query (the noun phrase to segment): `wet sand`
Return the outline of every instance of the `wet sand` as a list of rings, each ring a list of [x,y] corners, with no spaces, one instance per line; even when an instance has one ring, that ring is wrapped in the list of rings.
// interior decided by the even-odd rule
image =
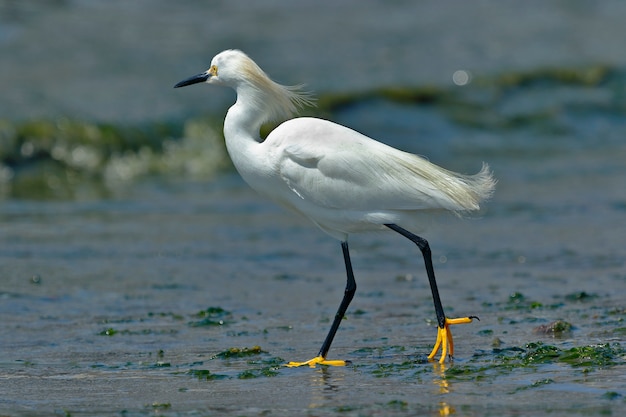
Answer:
[[[281,363],[313,357],[322,341],[343,291],[344,279],[339,244],[296,217],[289,216],[260,199],[233,174],[218,184],[175,184],[176,192],[160,184],[139,185],[133,194],[112,201],[83,203],[31,203],[7,204],[3,210],[3,275],[0,377],[2,381],[1,411],[10,415],[45,415],[68,412],[72,415],[128,414],[201,415],[382,414],[386,415],[435,414],[449,408],[462,414],[501,415],[533,414],[549,408],[555,415],[609,413],[620,407],[624,393],[622,337],[624,288],[622,247],[606,240],[621,239],[620,233],[593,234],[594,224],[570,232],[539,215],[533,220],[517,221],[524,213],[504,215],[508,192],[502,192],[481,219],[437,221],[424,235],[430,238],[443,301],[449,315],[477,314],[482,320],[455,328],[456,360],[443,366],[425,360],[435,338],[434,315],[421,259],[409,242],[389,234],[356,236],[352,241],[353,258],[359,289],[329,356],[353,361],[345,368],[287,369]],[[611,346],[606,361],[577,366],[557,357],[572,348],[602,345]],[[535,328],[557,320],[573,324],[573,330],[560,335],[537,334]],[[536,363],[525,356],[538,350],[532,343],[545,345],[560,351]],[[231,348],[248,349],[241,357],[225,355]],[[576,223],[582,213],[570,213],[567,224]]]
[[[354,236],[350,242],[358,290],[329,355],[353,362],[346,368],[288,369],[281,364],[316,355],[343,293],[345,277],[339,244],[309,224],[259,198],[220,160],[207,159],[207,170],[185,175],[185,168],[150,170],[112,185],[97,169],[64,162],[53,155],[41,164],[48,135],[16,137],[11,123],[0,124],[0,187],[0,416],[162,415],[166,416],[421,415],[620,415],[626,396],[624,352],[626,292],[624,218],[626,214],[623,43],[623,3],[614,1],[534,7],[500,3],[457,9],[408,5],[378,31],[371,30],[384,14],[376,8],[345,6],[338,14],[306,9],[307,21],[289,19],[299,8],[249,10],[234,2],[219,6],[223,20],[202,12],[161,1],[147,13],[144,3],[120,3],[109,9],[92,2],[57,2],[51,9],[27,8],[24,2],[1,6],[0,51],[13,59],[4,67],[2,117],[18,120],[41,119],[64,117],[110,123],[180,121],[206,113],[219,120],[232,95],[202,88],[179,95],[170,86],[206,66],[213,52],[229,47],[242,47],[282,83],[306,82],[313,90],[339,95],[326,116],[454,170],[472,173],[488,161],[499,182],[494,197],[475,218],[440,217],[428,221],[422,235],[430,241],[443,304],[449,316],[478,315],[481,321],[455,328],[455,361],[441,366],[426,360],[436,336],[432,302],[420,254],[410,242],[392,234]],[[63,194],[32,189],[31,175],[42,182],[65,177],[73,192]],[[118,162],[131,172],[143,161],[140,146],[130,140]],[[450,76],[458,69],[469,69],[473,77],[468,89],[453,87]],[[215,146],[192,146],[176,156],[213,154]],[[396,100],[371,91],[395,85]],[[94,143],[92,152],[105,154],[111,143]],[[406,100],[416,85],[427,99]],[[98,137],[107,127],[86,125]],[[85,149],[80,137],[67,145]]]

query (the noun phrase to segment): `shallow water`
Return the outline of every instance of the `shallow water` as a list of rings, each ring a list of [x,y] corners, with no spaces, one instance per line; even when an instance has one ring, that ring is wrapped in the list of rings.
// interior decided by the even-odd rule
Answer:
[[[587,215],[580,212],[509,210],[497,197],[480,220],[440,222],[429,229],[442,296],[450,315],[477,314],[482,320],[456,329],[456,361],[442,366],[425,361],[434,338],[434,317],[421,261],[412,246],[393,235],[356,236],[351,243],[359,290],[330,355],[354,362],[347,368],[290,369],[280,366],[286,360],[302,360],[316,353],[341,295],[344,280],[339,245],[302,222],[261,201],[233,174],[216,183],[145,184],[132,189],[134,193],[95,203],[5,203],[2,213],[2,241],[1,346],[2,412],[9,415],[46,415],[52,412],[79,415],[123,414],[206,415],[379,414],[384,415],[435,414],[453,410],[462,415],[510,415],[539,413],[547,409],[557,415],[618,413],[624,399],[624,290],[623,249],[620,232],[594,233],[595,224],[584,226]],[[534,328],[557,320],[571,322],[573,329],[558,336],[538,334]],[[562,359],[568,350],[582,347],[600,351],[588,362]],[[232,358],[215,356],[232,348],[252,348],[258,344],[264,353]],[[533,361],[534,343],[542,343],[558,353]],[[601,217],[623,214],[605,207]],[[582,225],[575,233],[566,229],[572,222]]]
[[[217,6],[230,11],[207,44],[187,44],[189,32],[209,32],[197,11],[203,1],[185,10],[158,2],[151,17],[137,1],[104,8],[93,2],[59,2],[48,10],[11,4],[21,21],[0,31],[0,47],[15,52],[30,44],[14,62],[31,61],[40,47],[30,41],[64,22],[77,22],[58,39],[75,38],[72,49],[81,51],[92,42],[104,55],[125,57],[102,82],[111,94],[94,94],[94,107],[70,100],[51,85],[36,93],[39,80],[28,72],[11,71],[8,79],[32,80],[25,92],[5,89],[12,102],[0,131],[0,415],[233,415],[498,415],[619,415],[626,402],[625,356],[626,270],[625,266],[626,168],[625,78],[616,50],[623,25],[615,28],[622,2],[578,3],[576,7],[544,6],[545,26],[528,7],[492,5],[502,16],[476,31],[446,8],[405,6],[421,22],[438,15],[457,29],[434,36],[433,56],[416,75],[388,73],[385,44],[406,52],[401,59],[410,68],[428,49],[423,43],[411,53],[413,22],[396,15],[397,25],[361,37],[367,25],[350,24],[332,48],[323,48],[302,35],[290,41],[277,33],[263,43],[249,11],[237,9],[237,1]],[[477,315],[481,320],[455,329],[455,361],[442,366],[425,360],[435,339],[434,314],[421,258],[411,243],[392,234],[354,236],[349,243],[359,289],[329,355],[353,362],[346,368],[291,369],[280,366],[286,361],[308,359],[317,352],[343,293],[345,281],[339,244],[312,226],[257,197],[226,164],[217,132],[228,92],[213,98],[205,88],[159,97],[149,109],[134,100],[155,98],[142,89],[127,89],[137,78],[121,76],[124,66],[135,72],[147,56],[134,57],[141,43],[150,59],[167,61],[146,83],[149,88],[172,83],[207,64],[197,53],[227,43],[258,51],[282,81],[313,80],[321,86],[320,114],[454,170],[471,173],[488,161],[499,181],[495,196],[475,218],[434,217],[422,233],[430,242],[443,303],[450,316]],[[48,68],[65,91],[84,92],[90,59],[78,61],[79,71],[58,68],[63,60],[52,37]],[[474,74],[473,82],[463,88],[445,84],[451,72],[468,62]],[[109,45],[100,32],[85,29],[114,22],[144,35],[115,33]],[[531,30],[527,27],[576,27],[583,15],[588,23],[570,37]],[[343,17],[358,10],[360,23],[378,19],[380,9],[345,7]],[[183,123],[182,114],[195,115],[212,110],[217,123]],[[511,46],[532,39],[518,57],[504,53],[499,41]],[[282,14],[260,7],[258,20],[280,22]],[[364,74],[365,43],[379,59]],[[20,119],[61,116],[71,118],[23,125]],[[155,40],[156,23],[177,22]],[[472,54],[465,46],[482,41],[490,47]],[[74,30],[91,35],[89,43],[70,36]],[[249,23],[238,35],[231,22]],[[295,33],[298,21],[291,21],[283,31]],[[341,19],[319,10],[319,19]],[[408,86],[399,90],[380,90],[392,84]],[[129,40],[125,50],[119,47],[117,37]],[[334,59],[306,60],[326,53]],[[544,330],[560,320],[560,331]],[[94,124],[93,119],[116,123],[111,126]],[[493,38],[494,25],[504,35]],[[464,50],[466,63],[455,59]],[[163,117],[170,125],[153,124]]]

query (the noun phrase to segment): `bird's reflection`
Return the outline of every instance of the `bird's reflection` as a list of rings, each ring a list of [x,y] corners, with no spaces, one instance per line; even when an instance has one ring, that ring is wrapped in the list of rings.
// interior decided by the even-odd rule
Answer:
[[[449,382],[446,377],[445,372],[447,368],[446,363],[432,362],[433,370],[433,378],[432,383],[437,387],[438,393],[444,395],[449,394],[451,389]],[[455,413],[455,408],[445,401],[440,401],[438,404],[438,414],[441,416],[447,416],[451,415]]]
[[[321,366],[312,371],[309,376],[311,397],[309,403],[308,408],[313,409],[326,407],[330,404],[343,404],[342,399],[346,400],[346,405],[355,399],[350,397],[354,392],[351,385],[346,382],[349,377],[345,374],[350,368],[341,368]],[[449,365],[436,362],[430,362],[432,369],[431,387],[433,387],[433,397],[438,398],[438,402],[430,405],[434,415],[445,416],[449,416],[456,413],[455,407],[449,402],[450,398],[448,396],[452,390],[450,382],[446,376],[446,370],[449,369]],[[417,366],[429,366],[423,363],[415,365]]]
[[[440,394],[448,394],[450,391],[449,383],[445,376],[445,372],[447,367],[445,363],[432,362],[433,370],[433,384],[437,386]]]
[[[330,402],[336,402],[338,394],[344,380],[343,372],[336,372],[339,370],[335,369],[329,370],[329,368],[325,366],[320,366],[311,373],[311,401],[308,408],[317,408],[326,405]]]

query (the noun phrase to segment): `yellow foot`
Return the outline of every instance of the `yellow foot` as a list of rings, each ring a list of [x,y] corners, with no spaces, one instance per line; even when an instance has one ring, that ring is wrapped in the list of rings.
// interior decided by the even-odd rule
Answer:
[[[438,327],[437,339],[433,349],[428,356],[428,360],[432,360],[441,346],[441,356],[439,363],[443,364],[447,355],[452,358],[454,351],[454,345],[452,336],[449,325],[464,324],[471,323],[474,318],[479,319],[475,316],[470,316],[468,317],[458,318],[452,319],[446,318],[444,328]]]
[[[339,366],[346,366],[350,361],[338,360],[326,360],[323,356],[318,356],[310,360],[303,362],[289,362],[284,366],[291,367],[298,367],[306,365],[314,369],[316,365]]]

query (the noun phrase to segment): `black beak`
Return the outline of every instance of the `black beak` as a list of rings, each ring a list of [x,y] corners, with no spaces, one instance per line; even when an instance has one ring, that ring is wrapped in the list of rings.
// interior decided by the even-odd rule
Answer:
[[[178,83],[173,88],[177,88],[186,86],[198,83],[205,82],[210,76],[211,75],[207,72],[203,72],[205,73],[198,74],[182,81]]]

